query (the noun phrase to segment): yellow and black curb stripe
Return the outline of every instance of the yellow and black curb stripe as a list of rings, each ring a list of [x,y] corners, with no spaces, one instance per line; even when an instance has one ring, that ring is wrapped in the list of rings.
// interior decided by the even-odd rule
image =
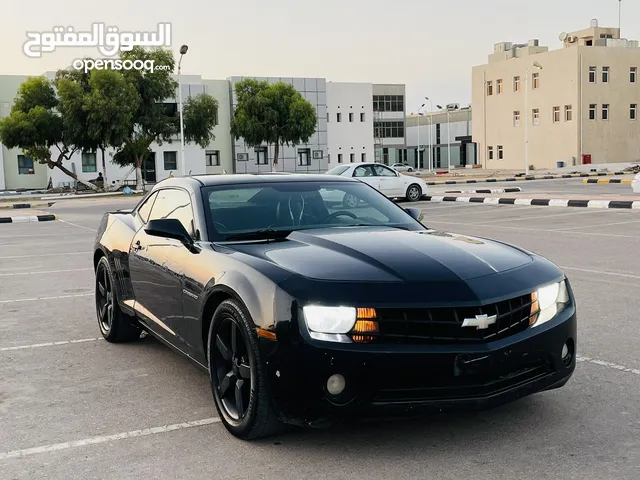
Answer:
[[[3,205],[0,204],[0,209],[23,209],[36,208],[50,207],[57,202],[47,202],[45,203],[37,203],[39,204],[31,203],[22,203]]]
[[[48,214],[44,215],[33,215],[27,216],[5,217],[0,217],[0,223],[18,223],[37,222],[50,221],[57,220],[57,216],[52,214]]]
[[[634,179],[585,179],[584,178],[583,183],[592,184],[631,184],[633,180]]]
[[[554,175],[534,176],[536,175],[502,178],[490,178],[467,180],[449,180],[426,182],[429,185],[441,185],[464,184],[485,183],[526,181],[533,180],[549,180],[556,179],[577,178],[601,176],[607,176],[630,175],[630,172],[618,171],[620,172],[606,172],[588,173],[570,174]]]

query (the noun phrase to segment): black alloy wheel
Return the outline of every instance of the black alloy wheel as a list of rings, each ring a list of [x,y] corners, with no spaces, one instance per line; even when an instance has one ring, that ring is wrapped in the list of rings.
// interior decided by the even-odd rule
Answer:
[[[141,330],[135,319],[126,314],[121,310],[117,300],[117,292],[115,291],[113,277],[107,257],[102,257],[98,263],[96,268],[95,287],[95,295],[96,311],[98,323],[102,336],[108,341],[113,343],[131,341],[141,337]]]
[[[222,302],[214,313],[209,330],[208,343],[208,361],[211,386],[216,408],[225,427],[231,433],[238,438],[249,440],[265,437],[280,432],[283,426],[275,412],[269,395],[265,369],[261,362],[257,334],[246,308],[237,300],[229,299]]]

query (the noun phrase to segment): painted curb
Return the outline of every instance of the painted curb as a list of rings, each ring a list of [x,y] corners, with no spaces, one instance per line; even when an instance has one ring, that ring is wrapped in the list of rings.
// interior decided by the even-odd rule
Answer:
[[[0,209],[25,209],[36,208],[49,207],[53,206],[56,202],[48,202],[46,203],[40,203],[36,204],[28,203],[20,203],[3,206],[0,206]]]
[[[634,179],[583,179],[583,183],[592,184],[631,184],[633,180]]]
[[[587,200],[550,199],[508,198],[486,197],[469,197],[447,196],[426,196],[421,200],[435,202],[456,202],[511,205],[541,206],[564,207],[606,208],[627,209],[636,209],[640,210],[640,201]]]
[[[490,178],[466,180],[448,180],[429,182],[425,182],[430,185],[468,184],[479,183],[487,183],[506,182],[517,181],[540,180],[545,180],[589,177],[602,176],[632,175],[634,173],[628,172],[620,171],[618,172],[604,172],[590,173],[572,174],[552,175],[519,177],[497,178]]]
[[[56,215],[48,214],[50,215],[35,215],[27,216],[5,217],[0,217],[0,223],[17,223],[38,222],[58,220]]]
[[[480,189],[476,190],[456,191],[447,191],[443,193],[503,193],[520,192],[523,190],[519,187],[513,187],[515,188],[493,189],[486,189],[484,190]]]

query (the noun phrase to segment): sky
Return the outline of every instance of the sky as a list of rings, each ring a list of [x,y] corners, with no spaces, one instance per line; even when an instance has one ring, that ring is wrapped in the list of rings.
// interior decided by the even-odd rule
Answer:
[[[0,74],[36,74],[67,67],[75,59],[85,56],[101,57],[95,48],[64,47],[35,59],[22,53],[27,31],[50,32],[54,26],[71,26],[77,31],[90,31],[92,22],[103,22],[122,31],[156,31],[158,22],[170,22],[172,26],[172,48],[176,54],[181,44],[190,45],[182,64],[182,73],[222,79],[235,75],[285,77],[322,77],[338,82],[405,83],[407,90],[407,113],[417,111],[426,95],[436,104],[459,103],[463,106],[471,103],[471,67],[486,62],[494,44],[502,41],[522,43],[534,38],[551,49],[560,48],[559,33],[588,27],[591,19],[596,18],[601,26],[618,27],[618,0],[423,0],[226,0],[112,0],[94,3],[86,0],[3,0],[0,20]],[[622,38],[640,39],[640,1],[622,0]]]

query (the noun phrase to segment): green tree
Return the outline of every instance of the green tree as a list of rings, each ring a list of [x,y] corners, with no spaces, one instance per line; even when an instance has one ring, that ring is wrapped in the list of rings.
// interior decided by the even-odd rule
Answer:
[[[291,85],[280,82],[270,85],[265,81],[259,81],[252,79],[244,79],[235,85],[237,103],[231,124],[231,133],[236,139],[243,138],[248,147],[257,147],[263,144],[274,145],[274,154],[272,170],[275,171],[278,163],[279,147],[283,145],[297,145],[307,143],[309,139],[316,131],[317,117],[315,108]]]
[[[124,60],[140,60],[148,64],[152,62],[157,68],[152,71],[138,70],[123,70],[122,75],[136,90],[138,101],[129,130],[118,147],[113,159],[115,163],[124,166],[135,165],[137,189],[143,189],[141,169],[142,162],[149,154],[151,144],[155,142],[161,145],[164,142],[171,143],[173,139],[180,131],[178,113],[171,112],[165,102],[176,95],[178,84],[171,76],[175,68],[175,60],[170,50],[158,49],[146,50],[140,47],[135,47],[130,51],[121,53],[120,58]],[[212,130],[216,123],[217,115],[217,101],[209,94],[202,94],[194,98],[190,98],[183,106],[185,142],[192,141],[205,148],[214,137]]]
[[[76,118],[77,104],[82,102],[82,88],[78,85],[73,85],[67,82],[50,81],[43,76],[28,78],[20,87],[9,116],[0,120],[0,141],[9,148],[21,148],[26,156],[52,169],[58,168],[70,177],[96,191],[96,185],[78,179],[77,175],[64,166],[63,161],[70,159],[72,155],[86,146],[88,142],[86,130],[79,127],[81,119]]]

